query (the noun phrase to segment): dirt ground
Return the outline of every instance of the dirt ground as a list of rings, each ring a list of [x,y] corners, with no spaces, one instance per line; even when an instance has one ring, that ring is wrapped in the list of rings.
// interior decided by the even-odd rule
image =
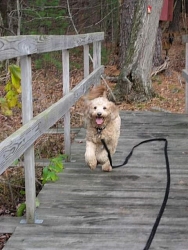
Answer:
[[[170,60],[168,69],[158,74],[152,78],[153,86],[156,96],[156,97],[149,101],[137,103],[129,103],[123,102],[118,106],[122,110],[130,110],[134,111],[149,110],[155,112],[159,111],[177,113],[185,113],[185,82],[181,75],[182,69],[185,69],[185,44],[181,44],[181,35],[176,33],[173,45],[169,51],[169,58]],[[62,85],[61,74],[53,68],[46,70],[35,70],[33,77],[34,112],[34,115],[36,115],[44,110],[62,97]],[[18,165],[16,168],[9,168],[4,174],[0,176],[0,216],[15,216],[17,205],[24,201],[24,183],[23,168]],[[35,144],[37,157],[40,158],[49,158],[60,153],[64,154],[63,145],[63,136],[55,135],[44,135],[39,138]],[[0,141],[2,141],[22,125],[21,116],[21,112],[18,110],[14,110],[13,116],[7,117],[0,113],[0,122],[1,126],[0,135]],[[72,127],[78,127],[82,125],[82,117],[81,115],[83,111],[79,101],[71,110],[71,123]],[[83,77],[83,72],[76,69],[72,69],[70,79],[72,89]],[[105,70],[105,74],[111,77],[116,76],[120,73],[114,65],[106,65]],[[2,249],[5,241],[11,236],[8,234],[0,234],[0,249]],[[4,85],[0,84],[0,96],[4,96]],[[57,129],[63,125],[63,121],[61,120],[53,127]],[[41,169],[37,170],[39,183],[40,181],[40,177]],[[112,90],[115,84],[107,81]]]

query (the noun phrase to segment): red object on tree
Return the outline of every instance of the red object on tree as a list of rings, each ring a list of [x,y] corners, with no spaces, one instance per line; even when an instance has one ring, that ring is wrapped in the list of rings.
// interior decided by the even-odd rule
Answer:
[[[148,4],[147,10],[148,14],[150,14],[152,9],[153,8],[149,5]]]
[[[161,13],[160,20],[163,21],[172,21],[173,17],[173,12],[174,0],[164,0],[164,1]]]

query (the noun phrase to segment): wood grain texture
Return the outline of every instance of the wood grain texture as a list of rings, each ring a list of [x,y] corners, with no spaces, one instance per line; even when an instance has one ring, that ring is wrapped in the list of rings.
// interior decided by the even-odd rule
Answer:
[[[76,139],[72,145],[72,158],[70,163],[64,163],[65,167],[64,171],[59,175],[60,179],[55,183],[47,183],[39,194],[40,206],[36,211],[38,219],[45,219],[42,225],[17,225],[16,229],[4,248],[6,250],[41,250],[60,249],[73,250],[77,249],[98,250],[139,250],[143,249],[157,215],[163,199],[166,183],[166,173],[162,142],[156,142],[143,145],[136,149],[128,164],[109,173],[102,172],[99,165],[95,171],[91,171],[84,163],[85,141],[85,129],[81,129]],[[188,203],[188,174],[187,163],[188,153],[187,144],[188,130],[187,115],[145,112],[125,112],[120,112],[122,120],[121,133],[116,153],[113,157],[113,163],[121,163],[134,145],[144,140],[162,135],[168,139],[169,146],[168,151],[171,170],[171,189],[167,206],[151,246],[151,250],[188,250],[188,244],[188,217],[187,213]]]
[[[27,55],[32,55],[30,54],[49,52],[61,50],[68,49],[80,46],[98,41],[100,41],[104,40],[104,32],[99,32],[95,33],[91,33],[78,35],[59,35],[39,36],[41,35],[13,36],[1,37],[0,40],[0,61],[17,57]]]
[[[69,62],[69,51],[67,50],[63,50],[62,53],[63,71],[63,95],[65,95],[69,93],[70,89],[70,80],[69,73],[70,75]],[[65,153],[67,156],[67,160],[69,161],[71,153],[71,148],[70,127],[70,110],[67,110],[67,111],[64,116],[64,137]]]
[[[12,233],[14,232],[16,227],[19,223],[20,222],[20,218],[16,217],[13,217],[3,216],[1,214],[0,219],[0,234],[3,233]]]
[[[89,74],[89,64],[90,66],[89,61],[89,45],[87,44],[88,45],[84,45],[84,78],[88,76]]]
[[[99,42],[94,42],[93,45],[93,67],[94,69],[98,68],[101,64],[101,43]]]
[[[26,200],[27,208],[28,208],[26,212],[27,214],[27,223],[34,223],[35,221],[35,201],[36,197],[35,176],[35,164],[34,145],[31,145],[24,153],[24,162],[25,182]],[[21,68],[21,74],[22,96],[22,118],[23,124],[25,124],[30,121],[33,117],[33,108],[32,87],[32,82],[31,61],[31,56],[23,56],[20,58]]]
[[[35,223],[36,220],[35,215],[35,199],[36,195],[35,178],[35,166],[34,143],[39,136],[43,134],[64,115],[64,136],[65,152],[68,161],[70,160],[71,150],[70,127],[70,112],[69,110],[81,96],[85,94],[87,89],[93,84],[100,82],[100,77],[103,72],[101,65],[101,63],[95,64],[94,70],[89,76],[89,64],[86,58],[86,52],[89,53],[89,43],[94,43],[95,58],[97,59],[101,57],[101,50],[99,45],[95,46],[96,43],[101,45],[100,41],[104,39],[104,35],[103,31],[98,33],[95,33],[79,35],[63,36],[28,36],[6,37],[0,38],[0,61],[16,57],[20,57],[21,65],[22,102],[22,116],[23,126],[0,144],[0,174],[24,153],[25,184],[26,196],[26,219],[27,223]],[[32,81],[31,54],[48,52],[60,50],[62,51],[63,71],[63,98],[33,119]],[[84,75],[84,79],[70,94],[69,63],[69,49],[83,45],[85,46],[84,51]]]
[[[5,171],[8,166],[12,164],[12,162],[20,157],[24,152],[28,148],[33,144],[38,137],[44,133],[57,121],[62,117],[83,94],[85,94],[89,87],[96,82],[98,82],[102,73],[105,67],[101,66],[90,74],[88,77],[83,80],[65,96],[57,102],[41,113],[35,117],[26,124],[19,129],[10,136],[0,143],[0,174]]]

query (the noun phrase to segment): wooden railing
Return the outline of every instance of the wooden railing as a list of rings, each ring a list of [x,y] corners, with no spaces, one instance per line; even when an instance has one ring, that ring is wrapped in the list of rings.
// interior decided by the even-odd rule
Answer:
[[[0,175],[17,159],[24,153],[25,182],[26,196],[26,223],[36,223],[35,212],[36,207],[35,204],[36,195],[35,180],[35,165],[34,142],[43,134],[55,123],[64,116],[64,132],[65,152],[70,158],[70,114],[69,110],[81,96],[85,94],[91,85],[99,83],[101,75],[104,69],[101,65],[101,42],[104,38],[104,32],[97,33],[77,35],[47,36],[20,36],[0,37],[0,61],[6,60],[11,58],[20,57],[21,71],[22,99],[22,118],[23,126],[3,141],[0,144]],[[57,51],[62,49],[63,93],[63,97],[58,101],[37,116],[33,117],[32,88],[31,54],[36,54],[47,52]],[[84,79],[71,90],[69,88],[69,49],[79,46],[84,46]],[[89,44],[93,44],[93,71],[89,73]]]

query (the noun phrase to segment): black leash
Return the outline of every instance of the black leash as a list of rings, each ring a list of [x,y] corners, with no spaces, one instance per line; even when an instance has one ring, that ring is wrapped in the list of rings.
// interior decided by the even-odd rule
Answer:
[[[112,165],[112,161],[110,152],[106,144],[104,139],[101,139],[101,141],[108,154],[108,157],[111,165],[113,169],[116,168],[123,166],[127,164],[129,160],[132,155],[135,148],[145,143],[147,143],[155,141],[165,141],[164,152],[166,164],[166,169],[167,179],[165,195],[160,209],[155,222],[152,229],[149,237],[145,246],[143,250],[147,250],[149,249],[154,237],[156,232],[162,216],[166,206],[169,194],[170,188],[170,169],[168,155],[167,151],[168,143],[167,139],[163,138],[156,138],[154,139],[149,139],[141,142],[134,146],[131,151],[125,159],[125,160],[122,164],[114,166]]]

